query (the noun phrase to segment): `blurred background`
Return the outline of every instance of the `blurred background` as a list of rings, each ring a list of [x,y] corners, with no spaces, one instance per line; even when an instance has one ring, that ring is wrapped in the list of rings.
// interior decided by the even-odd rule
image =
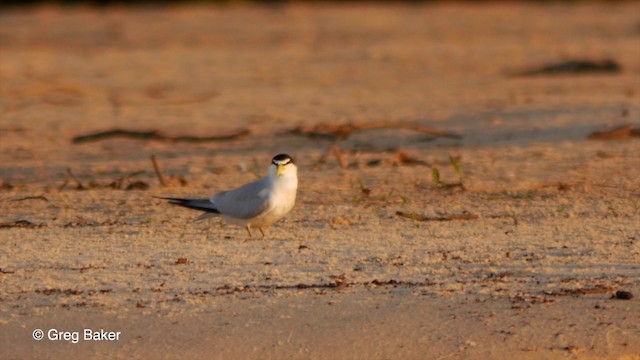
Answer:
[[[303,2],[229,2],[207,1],[181,2],[81,2],[5,2],[0,17],[0,135],[8,147],[0,156],[8,161],[23,157],[27,166],[43,156],[82,159],[107,152],[110,157],[146,160],[151,153],[205,160],[214,152],[237,154],[259,152],[268,158],[286,146],[301,152],[324,152],[329,143],[326,139],[292,135],[293,130],[323,125],[386,123],[421,125],[462,135],[460,139],[436,138],[415,131],[391,129],[360,132],[344,141],[342,148],[361,153],[401,149],[416,150],[519,146],[541,142],[553,144],[584,139],[593,131],[638,121],[640,10],[638,2],[585,1],[569,2]],[[101,146],[71,146],[74,137],[111,129],[157,131],[168,136],[207,136],[246,133],[250,135],[224,142],[178,143],[166,148],[156,142],[105,144]],[[19,146],[7,145],[10,136]]]

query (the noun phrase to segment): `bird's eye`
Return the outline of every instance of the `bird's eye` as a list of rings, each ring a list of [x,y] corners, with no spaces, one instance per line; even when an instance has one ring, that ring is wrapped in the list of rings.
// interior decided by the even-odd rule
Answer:
[[[292,163],[291,159],[286,159],[281,161],[279,160],[273,160],[272,163],[273,165],[280,166],[284,166],[289,164]]]

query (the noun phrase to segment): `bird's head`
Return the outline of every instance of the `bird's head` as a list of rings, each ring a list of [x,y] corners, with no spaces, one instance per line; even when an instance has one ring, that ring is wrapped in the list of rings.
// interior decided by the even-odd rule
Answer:
[[[297,176],[297,168],[293,160],[289,155],[284,154],[280,154],[273,157],[269,172],[271,176],[278,177],[284,176],[285,177],[293,176]]]

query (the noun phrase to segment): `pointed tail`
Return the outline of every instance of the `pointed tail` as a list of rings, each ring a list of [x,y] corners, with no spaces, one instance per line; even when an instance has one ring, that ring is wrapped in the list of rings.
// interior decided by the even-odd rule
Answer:
[[[218,214],[220,213],[212,202],[208,199],[193,199],[181,198],[159,197],[153,197],[166,200],[169,200],[169,204],[176,205],[192,209],[204,211],[210,213],[214,213]]]

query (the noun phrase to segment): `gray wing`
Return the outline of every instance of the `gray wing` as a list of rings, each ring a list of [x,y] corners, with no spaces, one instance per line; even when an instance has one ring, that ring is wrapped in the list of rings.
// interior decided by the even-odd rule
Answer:
[[[266,177],[243,186],[237,189],[216,194],[209,199],[214,205],[220,214],[239,219],[249,219],[255,217],[268,210],[270,201],[271,185],[271,180]]]

